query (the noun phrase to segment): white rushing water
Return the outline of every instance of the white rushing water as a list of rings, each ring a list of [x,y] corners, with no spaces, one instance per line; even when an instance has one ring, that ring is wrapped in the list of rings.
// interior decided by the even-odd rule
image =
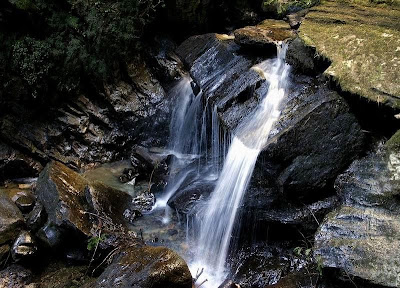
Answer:
[[[162,208],[166,208],[166,218],[165,222],[168,222],[168,217],[169,211],[167,203],[170,198],[179,188],[185,180],[188,175],[194,170],[194,168],[175,174],[175,171],[180,171],[195,159],[199,157],[199,152],[202,146],[200,134],[202,129],[198,124],[202,114],[202,95],[201,91],[196,97],[193,93],[191,85],[191,78],[185,77],[170,91],[171,97],[175,99],[173,112],[171,117],[169,150],[176,156],[172,162],[170,169],[172,172],[163,196],[157,200],[156,205],[153,209]]]
[[[287,46],[283,45],[278,53],[278,57],[272,61],[266,61],[253,68],[264,77],[270,83],[267,95],[264,97],[254,113],[243,120],[236,130],[216,186],[209,200],[199,210],[195,218],[195,224],[199,232],[196,236],[196,251],[195,260],[190,263],[191,272],[195,276],[199,270],[204,269],[204,273],[199,279],[197,285],[205,280],[208,280],[200,287],[216,288],[224,281],[227,274],[225,266],[237,212],[251,178],[260,151],[265,146],[274,124],[280,115],[282,101],[285,97],[289,67],[284,60]]]

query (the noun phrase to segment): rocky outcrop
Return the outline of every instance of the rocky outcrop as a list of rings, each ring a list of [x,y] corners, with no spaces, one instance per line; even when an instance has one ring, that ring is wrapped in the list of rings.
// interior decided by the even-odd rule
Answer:
[[[367,1],[361,1],[359,5],[352,2],[323,1],[321,5],[312,8],[300,27],[300,38],[310,47],[315,47],[317,53],[330,60],[331,64],[324,74],[336,81],[342,90],[357,95],[364,97],[379,104],[383,104],[396,109],[400,109],[400,87],[397,83],[399,78],[400,28],[399,23],[400,11],[399,7],[394,5],[396,1],[392,1],[394,6],[376,6]]]
[[[400,190],[399,170],[400,170],[399,152],[390,148],[379,147],[377,151],[361,159],[354,162],[346,172],[340,175],[336,181],[335,187],[343,202],[339,208],[327,215],[315,236],[314,257],[320,257],[322,264],[326,267],[335,268],[343,270],[348,274],[364,279],[376,284],[391,287],[398,287],[399,263],[400,208],[398,197]]]
[[[324,83],[319,83],[307,77],[302,79],[295,75],[287,97],[287,102],[276,125],[277,133],[271,136],[261,154],[258,167],[262,170],[262,162],[267,160],[266,173],[271,169],[271,164],[275,166],[274,170],[279,174],[277,181],[280,192],[292,198],[312,197],[312,193],[321,193],[325,189],[329,189],[329,183],[333,182],[337,175],[351,163],[363,149],[364,136],[358,123],[344,99],[335,92],[328,89]]]
[[[161,146],[166,143],[166,137],[157,137],[168,127],[169,111],[169,100],[161,84],[154,77],[144,60],[138,57],[127,64],[127,77],[119,80],[112,84],[105,84],[104,93],[99,95],[83,94],[70,98],[51,111],[46,111],[46,117],[41,118],[31,113],[25,113],[24,118],[11,113],[0,116],[0,138],[4,139],[11,146],[20,150],[44,164],[53,158],[71,167],[79,168],[93,162],[109,162],[123,156],[128,157],[133,144],[143,144],[153,146]],[[4,169],[0,159],[0,175]],[[13,164],[11,157],[8,166]],[[19,160],[18,156],[14,156],[15,161]],[[29,160],[27,167],[32,167]],[[22,173],[16,177],[23,177]],[[21,165],[21,169],[25,166]]]
[[[95,288],[112,287],[126,288],[130,287],[145,288],[192,288],[192,277],[185,261],[177,254],[171,250],[164,247],[147,247],[136,248],[138,247],[130,247],[122,251],[100,276],[97,280]]]
[[[310,75],[314,76],[322,73],[329,67],[330,61],[326,59],[317,53],[315,48],[306,45],[301,38],[296,38],[292,41],[291,41],[288,47],[286,58],[287,63],[291,65],[293,69],[293,71],[302,74]]]

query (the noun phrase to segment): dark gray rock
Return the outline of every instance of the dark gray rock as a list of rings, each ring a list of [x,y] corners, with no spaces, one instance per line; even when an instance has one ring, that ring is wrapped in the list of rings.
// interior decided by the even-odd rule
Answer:
[[[215,182],[203,181],[200,180],[194,181],[182,186],[168,201],[168,205],[175,209],[178,213],[186,214],[194,212],[193,209],[198,201],[205,200],[211,193],[214,189],[215,185]]]
[[[40,202],[36,202],[35,205],[32,210],[28,215],[26,219],[26,224],[30,231],[36,232],[45,224],[47,217],[46,211],[45,210],[43,206]]]
[[[52,223],[47,223],[42,227],[40,228],[36,234],[38,238],[46,248],[52,248],[54,249],[61,248],[65,241],[66,240],[64,236],[69,232],[69,231],[62,227],[56,226]]]
[[[271,173],[271,165],[276,169],[272,173],[277,175],[276,182],[281,193],[289,198],[295,198],[299,199],[311,197],[317,198],[324,195],[324,190],[328,189],[338,174],[350,164],[364,148],[364,136],[355,116],[351,113],[347,103],[336,92],[329,90],[325,84],[316,82],[308,78],[295,77],[290,88],[286,103],[276,126],[276,133],[271,136],[261,154],[257,165],[258,169],[263,169],[263,163],[268,162],[263,171],[267,174]]]
[[[219,40],[215,34],[206,34],[191,37],[182,43],[177,49],[177,53],[183,60],[186,65],[190,67],[190,73],[193,79],[200,87],[203,92],[204,99],[208,99],[209,104],[218,106],[218,109],[226,109],[238,102],[244,102],[247,98],[252,96],[251,93],[263,80],[258,73],[250,69],[253,66],[254,62],[234,53],[240,48],[231,40]]]
[[[342,199],[343,203],[338,209],[328,214],[315,235],[314,256],[320,258],[324,267],[335,268],[342,270],[346,273],[369,281],[376,284],[391,287],[398,287],[399,264],[400,214],[400,202],[398,198],[400,191],[400,181],[399,172],[400,168],[399,153],[380,147],[377,151],[359,160],[354,161],[347,171],[338,177],[335,184],[336,190]]]
[[[294,29],[298,29],[303,21],[305,16],[309,11],[309,9],[304,9],[297,12],[293,13],[287,15],[287,19],[291,28]]]
[[[147,246],[142,248],[131,247],[121,251],[121,252],[99,277],[96,283],[96,288],[115,287],[126,288],[130,287],[139,288],[192,288],[192,277],[185,261],[176,253],[171,250],[164,247],[153,247]]]
[[[285,245],[277,245],[273,243],[269,243],[268,245],[256,245],[240,249],[231,261],[232,269],[233,273],[232,280],[243,288],[260,287],[266,287],[278,283],[282,277],[286,276],[290,272],[295,272],[299,271],[310,264],[310,259],[303,259],[298,257],[293,254],[292,249],[279,247]]]
[[[291,65],[296,72],[304,73],[308,75],[317,75],[323,72],[329,67],[330,63],[328,60],[317,54],[314,48],[307,46],[299,37],[291,41],[288,48],[287,53],[286,59],[287,63]]]

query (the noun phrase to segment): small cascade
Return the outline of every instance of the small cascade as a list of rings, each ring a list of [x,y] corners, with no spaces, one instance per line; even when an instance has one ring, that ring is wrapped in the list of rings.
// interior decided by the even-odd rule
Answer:
[[[192,80],[188,77],[183,77],[174,88],[170,91],[171,97],[175,99],[174,107],[170,125],[169,150],[175,156],[172,161],[170,169],[171,173],[164,195],[158,199],[154,208],[166,208],[166,216],[170,212],[168,208],[167,203],[171,196],[175,193],[190,174],[195,172],[195,167],[186,167],[200,156],[198,155],[202,146],[201,141],[201,129],[198,124],[202,116],[203,105],[202,100],[202,93],[200,92],[195,96],[191,84]]]
[[[209,200],[200,207],[195,218],[195,228],[198,233],[195,237],[197,240],[195,260],[191,265],[192,274],[196,275],[196,270],[204,268],[204,277],[208,280],[202,287],[218,287],[226,277],[225,264],[228,253],[237,212],[251,178],[257,158],[261,150],[265,146],[274,124],[280,116],[281,104],[285,96],[289,67],[284,60],[287,47],[284,43],[275,60],[263,62],[254,69],[270,82],[267,94],[257,108],[254,114],[250,115],[237,127],[219,178],[216,186]],[[219,150],[212,152],[218,154]]]
[[[216,114],[216,109],[212,109],[207,101],[210,99],[203,99],[203,95],[201,91],[195,96],[192,87],[192,81],[189,77],[185,77],[170,91],[171,97],[176,98],[170,126],[170,138],[169,147],[170,153],[174,155],[170,168],[170,177],[166,188],[162,196],[158,199],[153,209],[160,208],[165,208],[165,212],[166,216],[164,222],[168,222],[169,216],[171,211],[167,203],[170,198],[185,184],[191,183],[213,181],[217,179],[219,170],[213,169],[213,167],[218,167],[222,153],[226,150],[222,148],[228,135],[220,127],[218,118]],[[212,131],[208,131],[207,123],[212,122]],[[207,147],[210,143],[212,148]],[[207,152],[212,151],[210,156]],[[211,135],[212,139],[208,139]]]

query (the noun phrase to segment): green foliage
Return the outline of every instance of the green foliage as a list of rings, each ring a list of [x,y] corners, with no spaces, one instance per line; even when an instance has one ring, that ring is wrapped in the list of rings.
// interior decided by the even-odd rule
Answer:
[[[27,83],[30,88],[31,88],[33,97],[36,98],[40,92],[45,92],[47,89],[47,80],[49,71],[51,67],[51,63],[49,62],[50,54],[50,45],[44,41],[34,39],[29,37],[26,37],[15,42],[13,46],[12,59],[15,70],[19,72],[22,77]]]
[[[316,264],[316,268],[320,276],[322,276],[323,272],[323,261],[321,256],[319,255],[317,255],[315,259]]]
[[[298,246],[299,247],[295,247],[293,250],[294,255],[298,257],[304,257],[307,261],[316,263],[315,264],[315,268],[321,277],[322,275],[323,268],[323,264],[322,257],[319,255],[313,257],[313,252],[312,248],[306,248]]]
[[[33,10],[37,8],[35,5],[32,0],[15,0],[17,1],[13,1],[17,8],[23,10]]]
[[[43,97],[47,99],[51,96],[76,94],[82,87],[82,79],[90,79],[90,85],[101,88],[104,81],[111,81],[114,71],[118,69],[120,64],[126,62],[131,57],[136,54],[139,48],[139,40],[147,26],[152,20],[158,7],[163,3],[157,0],[120,0],[112,1],[98,0],[61,0],[57,1],[37,0],[6,0],[11,4],[17,15],[21,15],[29,23],[18,27],[5,31],[6,39],[0,43],[0,75],[6,75],[0,81],[0,86],[4,88],[11,78],[16,77],[21,79],[33,98]],[[4,37],[0,32],[0,41]]]
[[[99,237],[97,236],[93,237],[88,240],[87,249],[88,251],[92,251],[93,250],[98,246],[100,242],[104,241],[106,239],[105,236],[106,235],[103,235]]]

